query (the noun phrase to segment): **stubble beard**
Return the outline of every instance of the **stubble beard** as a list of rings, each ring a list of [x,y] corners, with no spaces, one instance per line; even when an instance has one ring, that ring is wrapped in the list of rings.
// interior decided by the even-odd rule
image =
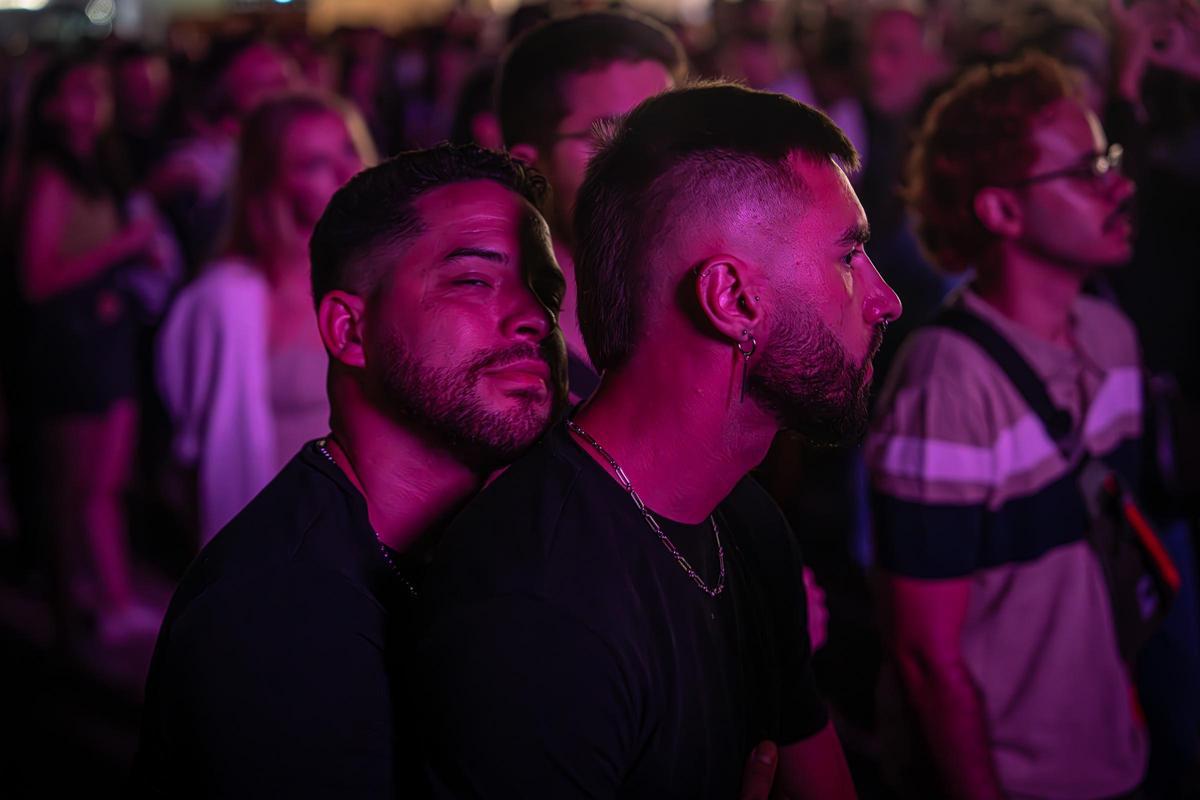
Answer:
[[[485,473],[511,463],[542,436],[558,414],[562,403],[556,386],[561,382],[554,366],[536,345],[522,344],[483,353],[464,365],[452,368],[432,368],[421,363],[393,343],[387,343],[384,354],[386,365],[380,379],[384,402],[397,418],[441,442],[464,462]],[[552,377],[546,394],[538,392],[509,392],[516,400],[511,407],[500,412],[486,407],[480,384],[484,371],[520,359],[546,359],[551,367]]]

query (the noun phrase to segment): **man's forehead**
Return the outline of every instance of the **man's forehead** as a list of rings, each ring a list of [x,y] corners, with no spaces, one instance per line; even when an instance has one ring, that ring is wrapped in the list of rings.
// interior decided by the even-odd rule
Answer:
[[[537,215],[536,211],[529,202],[515,191],[491,180],[475,180],[452,183],[426,191],[413,202],[426,230],[457,228],[465,229],[482,225],[508,227]]]
[[[590,119],[625,115],[645,99],[673,87],[674,81],[668,69],[659,61],[648,60],[616,60],[597,64],[584,70],[563,75],[560,90],[568,109],[567,118],[586,117]]]

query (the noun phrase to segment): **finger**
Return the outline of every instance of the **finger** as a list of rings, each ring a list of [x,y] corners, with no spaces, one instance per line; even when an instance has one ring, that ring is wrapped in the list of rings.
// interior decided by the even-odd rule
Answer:
[[[763,741],[756,747],[747,760],[743,778],[742,790],[739,796],[739,800],[768,800],[774,779],[778,755],[776,744],[769,741]]]

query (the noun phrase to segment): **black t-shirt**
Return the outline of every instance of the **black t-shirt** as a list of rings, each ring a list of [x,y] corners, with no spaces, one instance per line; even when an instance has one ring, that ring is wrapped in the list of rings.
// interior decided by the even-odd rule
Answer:
[[[731,798],[737,796],[746,757],[762,738],[788,745],[817,733],[828,719],[812,680],[801,565],[793,535],[776,506],[751,479],[742,480],[715,513],[725,551],[727,588],[715,600],[700,590],[653,533],[627,493],[559,427],[476,498],[446,532],[422,591],[428,614],[417,654],[415,687],[427,749],[426,774],[435,797]],[[664,530],[710,587],[717,582],[718,558],[711,524],[692,526],[662,521]]]
[[[383,657],[390,633],[406,615],[405,587],[382,557],[361,494],[310,442],[281,472],[204,550],[188,570],[174,596],[161,629],[147,683],[141,740],[133,780],[138,794],[183,797],[388,797],[394,794],[397,749],[393,718],[393,693]]]

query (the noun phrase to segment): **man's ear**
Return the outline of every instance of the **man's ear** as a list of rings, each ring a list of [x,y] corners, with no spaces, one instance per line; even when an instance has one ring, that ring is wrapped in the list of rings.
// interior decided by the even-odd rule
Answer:
[[[986,229],[1003,238],[1009,239],[1018,237],[1023,230],[1024,220],[1023,210],[1014,193],[1011,189],[995,187],[985,187],[977,192],[974,199],[974,210],[977,217]]]
[[[745,340],[747,331],[752,333],[762,320],[762,310],[759,296],[750,279],[750,270],[747,264],[736,257],[723,254],[708,258],[693,269],[695,294],[701,315],[705,317],[718,334],[732,342]]]
[[[507,149],[512,158],[523,163],[527,166],[536,166],[539,153],[535,145],[524,143],[517,143]]]
[[[348,366],[360,368],[365,367],[365,354],[363,345],[365,322],[365,302],[360,296],[339,290],[334,290],[322,297],[317,310],[317,319],[319,332],[325,347],[332,358]]]

